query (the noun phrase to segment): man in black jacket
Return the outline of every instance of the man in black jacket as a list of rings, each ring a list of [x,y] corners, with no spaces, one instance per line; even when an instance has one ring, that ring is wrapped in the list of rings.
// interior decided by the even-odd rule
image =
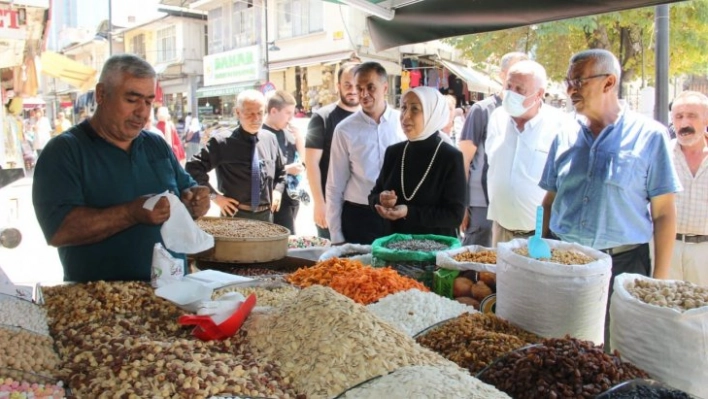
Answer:
[[[280,207],[284,184],[284,167],[281,153],[276,136],[272,133],[262,129],[266,102],[263,94],[255,90],[247,90],[240,93],[237,99],[235,110],[241,125],[228,137],[212,137],[203,149],[187,163],[185,169],[198,183],[210,186],[212,200],[220,207],[222,215],[273,222],[273,215]],[[208,172],[216,168],[218,192],[210,185]]]

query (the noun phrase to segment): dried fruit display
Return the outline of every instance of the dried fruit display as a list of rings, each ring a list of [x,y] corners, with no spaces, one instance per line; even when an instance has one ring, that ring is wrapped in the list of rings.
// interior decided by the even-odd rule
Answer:
[[[529,344],[540,342],[541,338],[518,328],[503,320],[491,314],[474,313],[476,314],[464,314],[424,333],[415,339],[418,343],[441,354],[446,358],[475,374],[483,369],[499,357]]]
[[[618,354],[612,355],[605,353],[603,346],[596,346],[591,342],[567,337],[562,339],[545,339],[541,344],[511,353],[497,361],[477,377],[517,399],[548,398],[593,398],[617,384],[631,379],[648,377],[645,372],[630,364],[622,361]]]

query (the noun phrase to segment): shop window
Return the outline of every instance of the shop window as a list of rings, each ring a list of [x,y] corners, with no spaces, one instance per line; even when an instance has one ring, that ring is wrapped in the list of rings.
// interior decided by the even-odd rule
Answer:
[[[174,25],[157,31],[157,62],[167,62],[175,60],[177,58],[176,45],[176,29]]]
[[[256,44],[256,39],[255,34],[256,30],[254,26],[255,14],[255,8],[254,8],[251,0],[245,1],[238,0],[233,2],[233,22],[232,26],[233,32],[233,48],[237,48],[244,47]]]
[[[208,14],[208,30],[209,34],[208,38],[209,42],[208,47],[208,54],[213,54],[223,52],[224,48],[223,37],[229,37],[222,34],[223,33],[222,6],[209,11]]]
[[[277,34],[279,39],[299,36],[321,31],[323,30],[323,2],[320,0],[277,0],[276,6],[277,14]]]
[[[144,33],[139,35],[133,36],[131,41],[132,43],[132,52],[136,55],[144,59],[146,58],[145,37]]]

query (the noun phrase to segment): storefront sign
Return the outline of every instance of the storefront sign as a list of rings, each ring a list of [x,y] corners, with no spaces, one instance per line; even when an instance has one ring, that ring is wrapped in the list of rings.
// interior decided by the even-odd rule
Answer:
[[[24,22],[25,17],[17,10],[0,9],[0,39],[7,39],[22,40],[26,39],[26,28],[20,24]]]
[[[258,80],[260,71],[259,68],[260,52],[257,45],[248,47],[241,48],[222,53],[206,56],[204,59],[204,82],[205,86],[209,86]]]

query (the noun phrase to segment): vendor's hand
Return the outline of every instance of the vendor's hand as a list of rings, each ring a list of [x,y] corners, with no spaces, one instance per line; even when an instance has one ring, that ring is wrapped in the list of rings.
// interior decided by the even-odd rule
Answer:
[[[170,213],[170,207],[169,200],[164,196],[159,199],[152,211],[144,208],[144,204],[152,195],[145,195],[147,196],[142,196],[131,202],[128,207],[130,216],[136,224],[140,223],[141,224],[158,225],[163,223],[169,219]]]
[[[229,216],[234,216],[238,211],[239,201],[232,198],[217,194],[215,197],[214,202],[219,206],[222,215]]]
[[[391,191],[385,190],[387,191],[382,191],[379,195],[379,202],[383,208],[392,208],[396,206],[397,198],[397,196],[394,190],[389,190]]]
[[[326,203],[319,201],[315,201],[314,206],[313,213],[315,224],[321,228],[325,229],[328,228],[326,217]]]
[[[407,212],[408,210],[406,205],[398,205],[391,208],[387,208],[377,204],[375,207],[378,213],[382,218],[393,221],[407,217]]]
[[[463,219],[459,227],[460,232],[464,233],[469,225],[469,208],[466,208],[465,211]]]
[[[273,213],[278,212],[279,208],[280,209],[282,197],[282,193],[278,191],[274,190],[272,195],[273,197],[271,206],[271,210]]]
[[[209,197],[210,191],[208,187],[204,186],[195,186],[183,190],[181,194],[181,200],[188,210],[191,216],[195,219],[205,215],[210,207],[210,202]]]
[[[296,176],[300,174],[305,171],[305,169],[304,165],[300,162],[296,162],[287,165],[286,164],[284,168],[286,172],[286,173]]]

